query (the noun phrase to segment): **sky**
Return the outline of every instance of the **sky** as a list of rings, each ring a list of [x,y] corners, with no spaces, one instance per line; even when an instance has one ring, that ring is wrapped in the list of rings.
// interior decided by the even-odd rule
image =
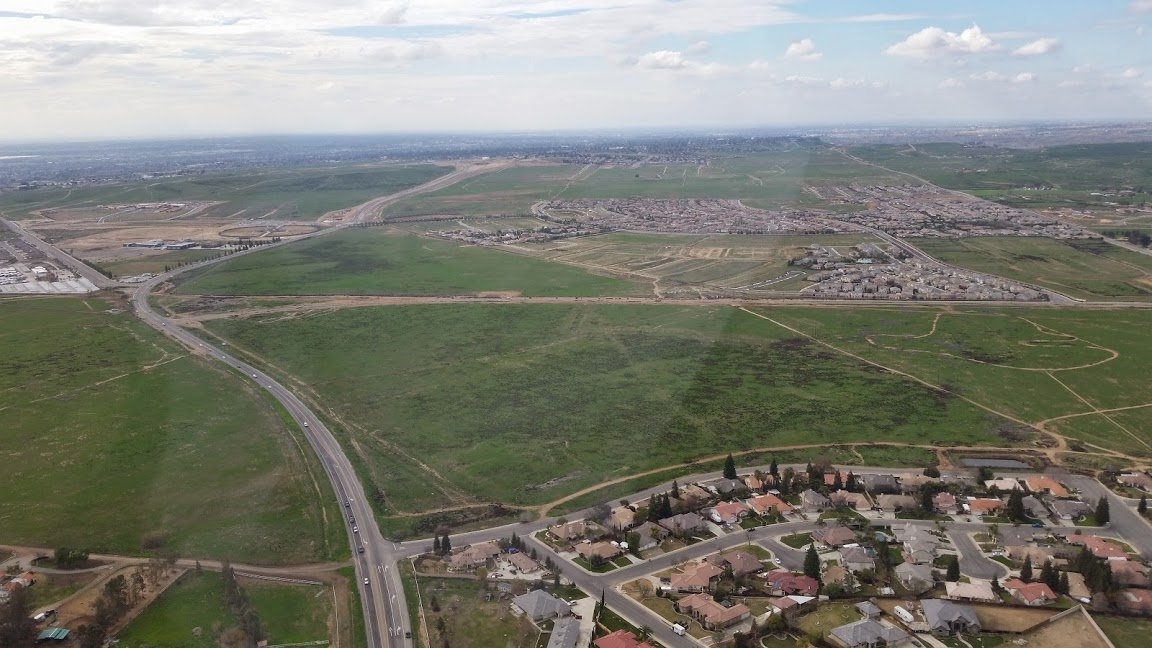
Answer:
[[[1152,116],[1152,0],[0,0],[0,139],[138,138],[243,134],[694,129],[881,123],[1146,119]]]

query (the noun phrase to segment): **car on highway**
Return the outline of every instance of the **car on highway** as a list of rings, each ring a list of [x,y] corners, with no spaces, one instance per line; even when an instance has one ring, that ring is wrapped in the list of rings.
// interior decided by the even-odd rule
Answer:
[[[358,533],[358,528],[357,526],[353,526],[353,531],[354,533]]]
[[[365,549],[363,545],[362,545],[358,547],[358,553],[362,554],[365,553]]]
[[[303,421],[303,427],[309,427],[309,423],[305,421],[304,423]]]
[[[346,508],[350,508],[351,506],[350,501],[346,500],[344,503],[344,505]]]
[[[254,378],[257,378],[257,374],[254,373],[250,375]]]
[[[369,578],[367,577],[366,576],[363,580],[364,585],[369,585]]]

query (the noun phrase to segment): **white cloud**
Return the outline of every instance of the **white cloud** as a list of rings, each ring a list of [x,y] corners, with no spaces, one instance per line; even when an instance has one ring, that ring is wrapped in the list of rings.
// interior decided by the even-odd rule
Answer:
[[[791,75],[784,78],[786,82],[805,85],[815,85],[824,84],[825,82],[824,78],[799,75]]]
[[[1133,12],[1152,12],[1152,0],[1132,0],[1129,6],[1129,10]]]
[[[757,59],[749,63],[747,67],[750,71],[757,72],[767,72],[772,70],[772,65],[768,61]]]
[[[888,84],[878,81],[869,81],[864,79],[854,78],[836,78],[831,81],[829,85],[832,89],[840,90],[861,89],[869,89],[880,90],[886,88]]]
[[[1128,68],[1121,72],[1120,77],[1124,79],[1134,79],[1139,78],[1143,76],[1143,72],[1141,70],[1134,68]]]
[[[974,73],[969,76],[970,79],[978,81],[996,82],[1020,84],[1033,82],[1037,77],[1036,73],[1029,72],[1023,72],[1013,75],[1007,75],[992,71],[988,71],[981,73]]]
[[[1054,52],[1061,48],[1061,44],[1056,38],[1040,38],[1015,49],[1012,53],[1017,56],[1033,56],[1042,55]]]
[[[790,43],[786,49],[784,55],[784,59],[807,61],[816,61],[821,59],[823,54],[818,51],[812,39],[808,38]]]
[[[687,47],[685,51],[689,54],[692,55],[704,54],[710,52],[711,48],[711,44],[705,40],[700,40]]]
[[[907,37],[906,39],[887,48],[885,54],[918,58],[928,58],[946,55],[977,54],[996,50],[1000,47],[975,24],[957,34],[938,27],[928,27]]]
[[[645,53],[637,61],[636,66],[645,69],[681,69],[687,67],[687,61],[681,52],[665,50]]]
[[[1096,67],[1091,64],[1084,64],[1073,67],[1072,70],[1073,72],[1078,74],[1089,73],[1095,71]]]
[[[408,6],[407,4],[396,4],[384,10],[378,17],[376,21],[378,25],[387,25],[400,24],[405,22]]]
[[[938,87],[942,89],[948,89],[964,87],[964,83],[958,79],[952,78],[947,78],[939,83]]]

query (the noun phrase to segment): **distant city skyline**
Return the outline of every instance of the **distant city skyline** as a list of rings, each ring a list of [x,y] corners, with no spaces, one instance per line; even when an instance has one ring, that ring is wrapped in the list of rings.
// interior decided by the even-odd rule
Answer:
[[[6,0],[0,10],[0,86],[4,139],[94,139],[276,134],[403,132],[479,132],[712,129],[799,125],[1143,119],[1152,113],[1152,0],[1025,3],[816,0],[413,0],[407,1],[335,0],[321,4],[304,0],[106,0]]]

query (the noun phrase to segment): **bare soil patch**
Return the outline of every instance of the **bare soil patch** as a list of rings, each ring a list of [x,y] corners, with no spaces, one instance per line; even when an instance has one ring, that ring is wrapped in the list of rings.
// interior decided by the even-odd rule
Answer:
[[[1041,628],[1027,637],[1029,645],[1040,646],[1047,648],[1108,648],[1109,645],[1097,630],[1084,612],[1071,614]]]
[[[1027,631],[1055,615],[1060,611],[1044,607],[1040,609],[1009,606],[973,606],[975,612],[981,623],[981,627],[986,631],[1019,633]]]
[[[281,226],[259,226],[237,227],[226,229],[219,232],[220,236],[235,238],[256,238],[264,236],[273,236],[288,237],[309,234],[319,230],[319,226],[303,225],[283,225]]]

